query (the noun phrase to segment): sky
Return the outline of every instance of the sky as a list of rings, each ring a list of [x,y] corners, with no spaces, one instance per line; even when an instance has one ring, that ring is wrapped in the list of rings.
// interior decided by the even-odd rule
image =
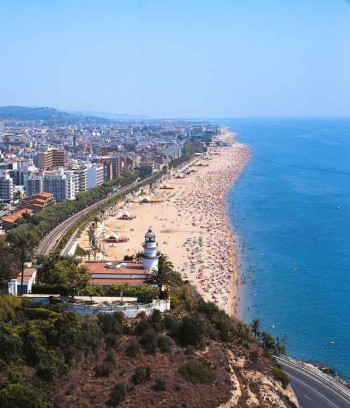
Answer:
[[[350,3],[345,0],[54,0],[0,0],[0,105],[48,106],[71,111],[91,111],[143,115],[151,117],[269,117],[304,116],[350,116]]]

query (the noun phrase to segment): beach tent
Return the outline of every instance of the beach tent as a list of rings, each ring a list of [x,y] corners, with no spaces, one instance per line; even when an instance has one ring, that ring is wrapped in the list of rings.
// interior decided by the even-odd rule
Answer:
[[[106,243],[117,243],[119,238],[120,237],[112,232],[105,240]]]

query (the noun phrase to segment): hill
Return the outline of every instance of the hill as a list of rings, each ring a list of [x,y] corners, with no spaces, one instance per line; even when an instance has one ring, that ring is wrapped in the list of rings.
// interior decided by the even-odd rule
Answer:
[[[36,108],[16,106],[4,106],[0,108],[0,120],[3,121],[28,122],[40,122],[45,125],[60,125],[83,124],[87,123],[94,124],[108,124],[112,122],[108,119],[94,116],[70,113],[61,111],[48,107],[42,107]]]
[[[0,351],[0,407],[5,408],[23,407],[30,408],[71,408],[115,407],[134,408],[141,407],[198,408],[246,408],[250,407],[271,408],[294,408],[298,406],[287,377],[272,358],[276,345],[273,338],[264,333],[253,332],[251,327],[228,316],[213,303],[205,302],[188,283],[180,282],[172,286],[171,300],[173,307],[170,312],[162,313],[156,310],[149,318],[143,312],[135,319],[126,319],[121,313],[80,316],[64,311],[65,304],[55,303],[47,307],[4,295],[0,299],[0,337],[2,344]]]

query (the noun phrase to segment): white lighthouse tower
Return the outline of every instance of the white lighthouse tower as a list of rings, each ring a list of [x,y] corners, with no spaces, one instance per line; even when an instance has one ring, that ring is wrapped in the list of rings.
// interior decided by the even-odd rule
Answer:
[[[158,270],[158,262],[157,247],[156,238],[154,233],[150,227],[145,235],[145,241],[143,245],[144,249],[142,264],[144,269],[150,269],[150,270],[154,269]]]

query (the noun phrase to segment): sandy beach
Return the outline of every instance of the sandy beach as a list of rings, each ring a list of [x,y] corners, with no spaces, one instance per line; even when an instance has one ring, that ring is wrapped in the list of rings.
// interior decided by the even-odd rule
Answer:
[[[142,243],[147,229],[151,226],[156,235],[159,250],[167,255],[182,276],[194,285],[206,300],[213,301],[228,313],[234,315],[237,304],[237,286],[238,280],[235,241],[229,226],[225,210],[225,194],[230,185],[236,180],[249,158],[249,151],[248,147],[236,141],[233,133],[226,131],[215,139],[227,142],[227,146],[209,147],[209,159],[205,160],[200,159],[192,168],[193,172],[184,178],[175,178],[178,173],[174,171],[171,178],[165,181],[169,189],[154,188],[150,196],[159,201],[158,203],[147,203],[141,204],[135,201],[122,206],[118,213],[108,218],[99,228],[102,250],[105,254],[104,260],[122,260],[125,255],[132,255],[142,250]],[[124,236],[129,241],[115,244],[102,243],[104,237],[108,237],[112,233]],[[79,245],[85,249],[89,249],[87,232],[80,237]],[[129,220],[121,220],[117,218],[125,211],[136,218]],[[147,188],[144,192],[147,196],[150,193]]]

